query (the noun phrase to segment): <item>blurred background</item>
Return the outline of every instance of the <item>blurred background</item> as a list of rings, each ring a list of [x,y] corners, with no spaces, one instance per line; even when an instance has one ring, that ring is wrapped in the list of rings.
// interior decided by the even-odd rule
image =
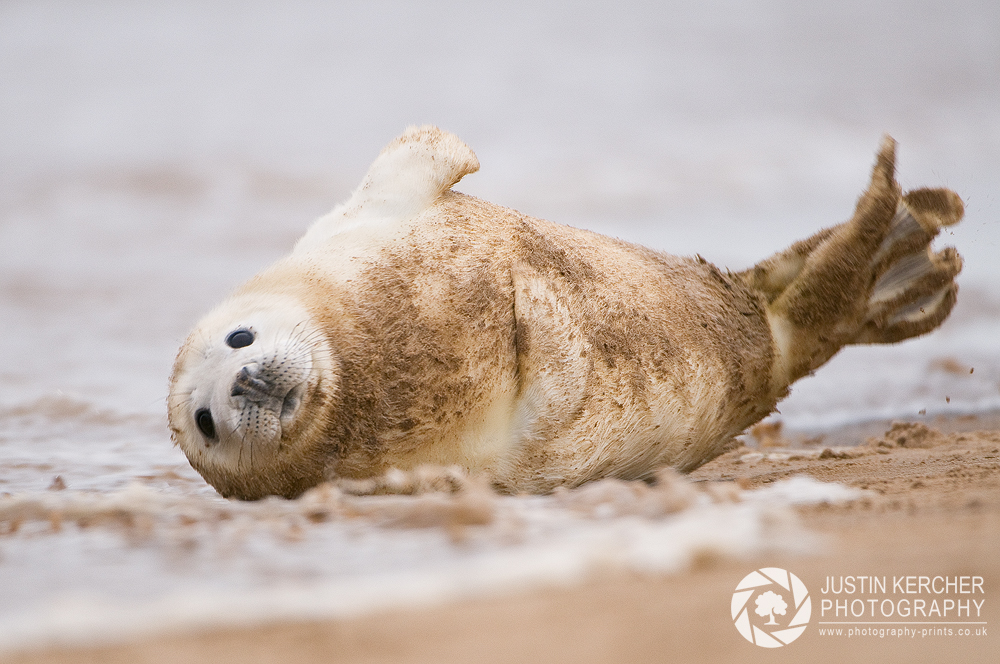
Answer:
[[[457,188],[536,216],[596,230],[679,254],[699,253],[725,267],[743,268],[794,241],[850,215],[884,131],[899,140],[899,178],[904,187],[949,186],[967,201],[967,219],[942,239],[958,246],[966,260],[958,311],[940,333],[896,348],[848,349],[780,407],[790,422],[806,428],[877,416],[996,408],[1000,403],[998,223],[1000,168],[1000,5],[992,0],[796,2],[451,2],[89,2],[4,0],[0,8],[0,333],[7,352],[0,371],[0,417],[8,424],[7,450],[30,437],[39,446],[67,427],[96,441],[110,437],[96,413],[143,418],[143,452],[173,455],[163,423],[167,379],[174,354],[191,326],[230,289],[287,251],[313,219],[347,197],[381,147],[410,124],[433,123],[458,134],[476,150],[483,167]],[[130,419],[119,435],[135,444],[136,423]]]
[[[0,542],[0,646],[77,633],[79,637],[184,619],[199,626],[245,611],[281,616],[291,600],[268,587],[299,582],[302,607],[313,601],[360,605],[386,588],[460,589],[540,562],[571,570],[593,532],[618,547],[632,531],[575,523],[540,499],[509,499],[548,527],[510,551],[486,534],[480,546],[456,547],[439,531],[389,531],[354,521],[276,528],[252,506],[225,503],[190,467],[166,430],[165,397],[173,357],[192,325],[233,288],[287,251],[313,220],[349,196],[382,146],[411,124],[432,123],[456,133],[476,150],[483,168],[459,184],[460,190],[534,215],[740,269],[850,215],[885,131],[899,140],[898,177],[904,187],[951,186],[966,200],[967,218],[937,242],[957,245],[966,261],[958,307],[935,334],[894,347],[848,348],[778,405],[786,428],[815,431],[876,418],[991,412],[1000,408],[1000,201],[1000,4],[994,0],[843,0],[833,3],[792,1],[435,2],[0,0],[0,423],[0,496],[81,510],[102,499],[144,509],[160,524],[144,539],[124,541],[112,531],[59,526],[58,520],[11,527]],[[759,523],[742,515],[735,525],[696,517],[698,538],[676,536],[669,521],[635,526],[639,542],[656,528],[660,560],[680,560],[700,537],[731,536],[744,548],[759,541],[739,529]],[[199,516],[190,527],[175,525],[178,504]],[[216,525],[213,510],[242,510],[240,518]]]

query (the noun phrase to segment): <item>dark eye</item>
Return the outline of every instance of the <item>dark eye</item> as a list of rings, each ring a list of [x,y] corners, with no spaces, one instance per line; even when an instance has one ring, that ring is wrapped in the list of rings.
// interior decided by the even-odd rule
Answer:
[[[226,341],[227,345],[235,349],[242,348],[251,345],[255,339],[253,332],[244,329],[240,329],[232,332],[227,336]]]
[[[213,417],[210,410],[206,408],[203,408],[196,411],[195,416],[196,425],[202,434],[207,438],[212,439],[216,439],[216,434]]]

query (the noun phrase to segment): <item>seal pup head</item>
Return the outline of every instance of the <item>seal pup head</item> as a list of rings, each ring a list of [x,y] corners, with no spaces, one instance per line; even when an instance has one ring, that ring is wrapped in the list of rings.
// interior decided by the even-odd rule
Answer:
[[[336,362],[327,337],[306,309],[289,296],[245,292],[222,304],[202,320],[179,351],[171,378],[168,411],[171,433],[195,469],[224,496],[253,500],[269,495],[296,496],[323,479],[325,455],[319,444],[337,384]]]
[[[351,382],[351,361],[370,340],[356,334],[352,324],[358,302],[365,307],[397,306],[358,290],[358,272],[378,263],[378,257],[426,220],[426,213],[454,183],[480,167],[473,151],[455,136],[431,126],[412,127],[383,149],[350,199],[315,222],[287,256],[252,279],[201,322],[179,351],[171,380],[168,408],[171,433],[195,469],[224,496],[253,500],[269,495],[294,497],[327,478],[328,470],[344,460],[338,455],[347,444],[342,423],[367,416],[345,407]]]
[[[414,229],[426,211],[457,181],[480,167],[475,155],[458,137],[431,126],[411,127],[383,149],[350,199],[316,221],[285,258],[258,275],[202,320],[179,352],[174,366],[167,406],[172,435],[193,466],[222,496],[251,499],[272,495],[293,497],[324,480],[343,439],[330,434],[342,416],[341,370],[350,363],[344,360],[357,345],[343,301],[353,301],[351,278],[383,249]]]

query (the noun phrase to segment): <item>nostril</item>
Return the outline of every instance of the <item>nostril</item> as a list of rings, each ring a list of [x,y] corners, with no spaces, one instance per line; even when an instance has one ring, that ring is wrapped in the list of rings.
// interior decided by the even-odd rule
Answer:
[[[251,345],[255,339],[254,333],[245,329],[240,329],[230,333],[226,339],[226,344],[234,349],[239,349]]]
[[[275,386],[261,378],[256,365],[243,366],[236,376],[230,393],[232,397],[244,396],[251,401],[258,403],[267,399],[275,397]]]
[[[210,410],[206,408],[203,408],[196,411],[195,416],[195,422],[200,432],[207,438],[212,439],[216,439],[216,434],[213,417]]]

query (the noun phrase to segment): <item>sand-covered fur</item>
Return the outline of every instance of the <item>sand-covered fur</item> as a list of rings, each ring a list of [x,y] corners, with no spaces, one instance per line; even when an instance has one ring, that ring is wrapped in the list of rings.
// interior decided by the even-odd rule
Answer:
[[[544,221],[450,190],[461,177],[479,168],[474,153],[456,137],[432,127],[412,128],[382,151],[352,198],[315,223],[289,255],[248,282],[203,321],[181,349],[171,382],[170,421],[175,438],[198,471],[224,495],[251,499],[270,494],[295,496],[325,478],[361,479],[425,465],[458,466],[505,491],[546,491],[603,477],[647,480],[663,465],[690,471],[724,451],[738,433],[770,413],[792,381],[820,365],[847,343],[894,341],[933,329],[951,309],[960,262],[953,251],[930,255],[927,246],[940,226],[960,219],[961,203],[952,192],[925,189],[902,198],[893,178],[894,143],[884,142],[872,180],[851,221],[820,233],[746,272],[732,275],[700,259],[679,258],[586,231]],[[290,385],[288,371],[275,369],[285,357],[296,358],[301,382]]]
[[[859,199],[852,219],[796,244],[738,276],[767,299],[769,316],[780,353],[775,366],[775,386],[788,385],[823,364],[845,345],[855,343],[893,343],[934,330],[947,316],[956,302],[957,288],[954,279],[961,269],[961,260],[953,247],[934,254],[929,245],[941,228],[959,222],[965,209],[958,195],[947,189],[918,189],[903,195],[894,178],[896,142],[886,136],[879,152],[869,187]]]

